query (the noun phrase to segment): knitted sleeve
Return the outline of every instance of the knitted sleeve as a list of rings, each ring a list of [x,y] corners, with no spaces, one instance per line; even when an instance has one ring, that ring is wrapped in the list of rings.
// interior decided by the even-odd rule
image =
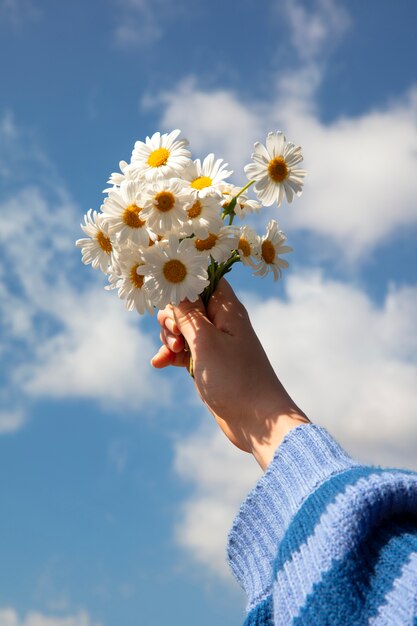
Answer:
[[[264,626],[298,624],[311,625],[417,625],[417,474],[406,470],[386,469],[361,465],[352,460],[324,429],[313,425],[303,425],[294,429],[284,438],[266,472],[243,503],[229,534],[228,557],[234,576],[247,592],[248,600],[246,626]]]

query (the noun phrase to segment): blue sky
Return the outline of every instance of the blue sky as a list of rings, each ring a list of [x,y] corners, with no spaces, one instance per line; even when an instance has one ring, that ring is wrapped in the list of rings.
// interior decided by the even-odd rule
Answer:
[[[155,320],[128,313],[116,296],[103,291],[104,280],[83,265],[74,244],[84,212],[100,206],[106,181],[121,159],[129,159],[134,141],[154,132],[181,128],[196,157],[212,152],[230,162],[239,183],[253,143],[277,128],[303,147],[308,175],[303,196],[290,206],[266,209],[252,221],[262,230],[271,217],[278,219],[295,251],[282,283],[257,279],[236,267],[230,280],[245,302],[272,361],[293,397],[314,421],[328,428],[351,453],[366,461],[417,468],[417,337],[415,326],[417,299],[417,92],[415,27],[417,7],[406,0],[370,2],[325,0],[243,0],[237,3],[146,0],[56,3],[31,0],[0,0],[1,91],[0,96],[0,362],[0,457],[1,511],[0,626],[158,626],[163,623],[232,626],[243,622],[244,599],[225,566],[226,533],[242,499],[260,474],[254,462],[223,440],[194,396],[192,385],[183,371],[153,372],[148,362],[159,341]]]

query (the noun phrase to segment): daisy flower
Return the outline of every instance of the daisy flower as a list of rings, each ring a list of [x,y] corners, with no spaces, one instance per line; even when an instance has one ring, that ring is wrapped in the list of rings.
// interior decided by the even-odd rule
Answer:
[[[146,286],[149,291],[152,302],[161,309],[169,303],[176,305],[186,298],[194,303],[209,283],[207,269],[207,258],[197,254],[195,249],[190,239],[179,240],[175,235],[170,235],[168,240],[155,245],[144,253],[145,264],[137,268],[137,272],[145,277]]]
[[[149,232],[146,223],[146,219],[142,214],[142,208],[139,204],[139,188],[138,184],[132,181],[123,181],[119,187],[115,187],[110,190],[102,206],[103,213],[109,225],[109,232],[118,236],[118,243],[123,244],[128,241],[136,245],[147,245],[149,237]]]
[[[278,224],[275,220],[271,220],[268,225],[266,235],[262,236],[260,255],[254,274],[264,277],[268,272],[273,272],[275,282],[282,276],[282,268],[288,268],[288,262],[280,258],[279,255],[293,251],[291,247],[284,245],[286,238],[285,234],[278,229]]]
[[[80,239],[76,241],[76,246],[82,250],[82,262],[85,264],[92,264],[93,269],[101,269],[102,272],[107,273],[109,264],[113,262],[114,250],[110,237],[107,224],[102,214],[90,209],[84,217],[84,224],[81,224],[81,229],[90,237]]]
[[[185,207],[191,200],[190,195],[177,178],[165,180],[156,181],[153,185],[148,186],[144,189],[143,200],[143,209],[142,214],[150,229],[160,236],[170,231],[179,230],[187,218]]]
[[[255,231],[255,230],[247,226],[245,226],[239,229],[238,234],[239,239],[236,246],[241,260],[243,264],[256,268],[255,262],[259,260],[261,252],[261,241],[259,236]]]
[[[127,167],[127,171],[140,178],[144,177],[148,181],[153,181],[160,178],[178,177],[190,161],[191,153],[186,147],[189,142],[185,139],[177,139],[181,132],[177,129],[167,134],[154,133],[151,138],[147,137],[145,142],[140,141],[136,141],[132,154],[130,165]]]
[[[193,234],[197,237],[202,238],[208,237],[209,232],[219,232],[223,222],[221,217],[220,210],[219,199],[215,196],[204,196],[206,197],[194,198],[192,204],[190,203],[186,208],[186,214],[184,223],[180,234],[189,235]]]
[[[109,274],[109,284],[105,289],[118,289],[118,296],[126,301],[126,308],[130,311],[136,309],[139,314],[144,314],[145,310],[152,315],[154,311],[153,305],[149,297],[145,283],[144,276],[137,273],[138,267],[142,266],[144,262],[141,252],[127,249],[121,253],[116,264],[111,267]]]
[[[251,156],[253,162],[245,166],[244,170],[249,179],[256,181],[254,191],[261,202],[266,206],[270,206],[276,202],[279,207],[285,193],[287,201],[291,203],[295,195],[301,195],[303,184],[303,179],[307,172],[295,166],[302,161],[301,147],[286,141],[285,137],[282,132],[270,132],[267,137],[265,146],[258,142],[254,144],[255,151]]]
[[[221,195],[221,188],[223,181],[234,172],[227,170],[228,164],[223,162],[223,159],[216,159],[213,153],[207,155],[202,164],[199,158],[189,165],[182,175],[181,178],[186,186],[190,188],[194,195],[200,197],[204,197],[208,195]]]
[[[124,180],[129,180],[130,178],[129,173],[128,175],[127,169],[128,163],[122,159],[119,163],[120,172],[115,172],[111,174],[107,182],[111,187],[103,190],[103,193],[108,193],[113,187],[117,186],[119,187]]]
[[[218,264],[226,261],[230,258],[232,250],[236,249],[238,237],[236,228],[232,226],[223,226],[217,233],[211,232],[205,239],[193,238],[189,241],[191,241],[197,253],[202,256],[207,258],[209,254]]]
[[[234,209],[234,213],[242,220],[246,214],[258,212],[262,205],[256,200],[248,198],[245,194],[241,194],[237,199]],[[222,205],[225,210],[228,206],[233,198],[239,193],[241,188],[231,185],[224,185],[222,192],[223,198]]]

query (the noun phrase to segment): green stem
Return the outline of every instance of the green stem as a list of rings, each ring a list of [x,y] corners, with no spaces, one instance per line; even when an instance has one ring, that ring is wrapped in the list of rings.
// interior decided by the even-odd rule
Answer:
[[[238,197],[245,191],[253,184],[254,184],[255,180],[251,180],[232,198],[230,202],[227,206],[223,211],[222,218],[223,220],[229,214],[229,225],[231,225],[235,216],[234,209],[236,205]]]
[[[240,261],[240,257],[237,251],[235,250],[227,261],[218,265],[212,258],[208,270],[209,284],[201,295],[203,302],[206,307],[220,280],[223,276],[231,270],[233,264]],[[255,181],[251,180],[234,196],[222,214],[222,220],[229,214],[229,225],[232,225],[235,215],[234,208],[235,208],[238,197],[252,185]],[[194,369],[192,355],[187,342],[184,349],[190,353],[189,367],[188,370],[192,378],[194,378]]]
[[[212,261],[212,263],[208,268],[214,268],[214,272],[209,270],[210,283],[203,292],[202,297],[203,302],[206,307],[220,280],[223,276],[231,270],[233,264],[240,261],[240,257],[238,253],[234,251],[231,257],[225,262],[218,265]]]
[[[240,257],[237,251],[233,251],[231,257],[225,262],[218,265],[212,258],[210,264],[208,267],[208,274],[210,282],[201,295],[202,300],[206,308],[207,308],[209,301],[222,277],[231,270],[233,264],[240,261]],[[194,366],[191,351],[186,341],[185,342],[185,351],[189,353],[189,363],[188,370],[191,377],[194,378]]]
[[[219,266],[216,274],[215,279],[218,283],[222,276],[229,272],[230,271],[233,264],[237,262],[240,262],[240,257],[237,251],[234,251],[229,259],[224,263]]]
[[[236,198],[237,198],[253,184],[254,184],[255,180],[251,180],[241,189],[235,197]]]
[[[188,371],[191,377],[194,379],[194,367],[193,360],[192,356],[191,351],[187,342],[185,338],[184,339],[184,343],[185,345],[184,350],[189,353],[189,360]]]

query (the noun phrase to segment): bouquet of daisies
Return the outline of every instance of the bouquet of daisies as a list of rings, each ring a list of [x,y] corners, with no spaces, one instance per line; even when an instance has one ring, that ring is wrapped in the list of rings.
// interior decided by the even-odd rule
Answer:
[[[302,159],[301,148],[287,141],[281,132],[269,132],[265,144],[255,143],[252,161],[244,169],[249,181],[243,188],[235,187],[228,179],[233,173],[223,161],[210,153],[202,162],[198,159],[192,160],[187,140],[181,137],[181,131],[175,130],[168,134],[155,133],[152,137],[135,143],[130,162],[120,161],[120,172],[111,174],[100,211],[88,211],[81,226],[86,236],[75,243],[82,250],[82,261],[107,274],[109,283],[105,289],[116,289],[120,298],[125,300],[127,309],[153,313],[155,308],[161,309],[170,303],[175,305],[184,299],[195,301],[201,295],[206,305],[220,278],[237,262],[250,266],[256,275],[263,277],[271,271],[276,281],[289,264],[280,256],[293,250],[286,243],[286,237],[274,219],[270,221],[263,236],[258,235],[253,228],[233,224],[235,216],[241,219],[265,206],[280,205],[285,195],[288,202],[301,193],[306,172],[298,167]],[[252,185],[257,199],[250,199],[245,191]]]

